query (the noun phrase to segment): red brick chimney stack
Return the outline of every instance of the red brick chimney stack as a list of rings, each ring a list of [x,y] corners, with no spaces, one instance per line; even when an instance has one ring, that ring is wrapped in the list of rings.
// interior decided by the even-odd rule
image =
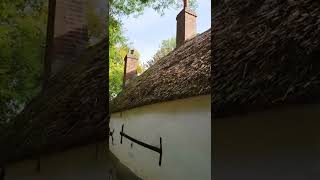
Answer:
[[[197,17],[196,13],[189,8],[189,4],[188,0],[184,0],[184,7],[182,11],[178,14],[176,18],[177,22],[176,44],[176,47],[178,47],[184,44],[185,41],[195,36],[196,34],[196,17]]]
[[[124,60],[125,62],[124,69],[123,86],[125,87],[128,83],[129,82],[136,77],[137,77],[137,74],[138,60],[135,55],[133,50],[132,48],[126,56],[125,56]]]
[[[106,17],[108,10],[107,0],[49,0],[49,9],[47,33],[47,43],[44,72],[44,88],[51,77],[57,74],[66,66],[76,64],[80,58],[80,57],[86,50],[89,44],[89,32],[88,28],[89,20],[87,16],[89,7],[93,10],[98,17],[100,17],[103,28],[107,30],[106,21]],[[92,42],[97,42],[101,39],[96,39]]]
[[[56,2],[55,8],[54,27],[54,34],[52,54],[51,65],[51,72],[50,76],[52,76],[59,72],[65,65],[74,63],[79,57],[82,52],[84,52],[87,47],[88,43],[88,32],[86,12],[86,0],[55,0]]]

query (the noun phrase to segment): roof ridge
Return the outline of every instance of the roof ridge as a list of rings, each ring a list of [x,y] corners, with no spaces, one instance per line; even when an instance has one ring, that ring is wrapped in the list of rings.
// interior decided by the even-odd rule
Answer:
[[[196,36],[185,44],[176,49],[161,59],[139,76],[134,79],[119,93],[117,97],[110,102],[110,112],[115,112],[140,106],[158,102],[166,101],[200,95],[210,94],[209,78],[210,74],[211,50],[210,51],[211,43],[210,29]]]

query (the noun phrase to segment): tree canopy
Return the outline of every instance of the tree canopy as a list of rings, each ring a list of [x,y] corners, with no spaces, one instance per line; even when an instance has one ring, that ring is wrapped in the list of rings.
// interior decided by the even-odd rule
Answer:
[[[153,65],[153,64],[159,60],[164,57],[172,51],[173,51],[176,46],[176,41],[175,37],[172,37],[172,38],[165,40],[161,41],[161,43],[159,49],[152,58],[152,59],[149,60],[145,66],[148,68]]]
[[[0,123],[6,122],[15,115],[23,108],[24,104],[30,100],[40,89],[41,75],[46,32],[47,10],[48,12],[47,3],[45,0],[2,0],[0,3]]]

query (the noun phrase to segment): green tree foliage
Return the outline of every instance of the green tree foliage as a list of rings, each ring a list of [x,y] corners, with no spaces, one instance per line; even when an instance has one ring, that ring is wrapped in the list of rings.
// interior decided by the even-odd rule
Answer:
[[[122,45],[120,46],[115,46],[111,48],[110,46],[109,51],[110,58],[109,65],[109,98],[111,99],[113,98],[121,91],[122,87],[123,78],[124,66],[124,60],[123,60],[127,53],[129,49],[126,45]]]
[[[1,0],[0,5],[0,124],[6,122],[7,122],[21,110],[26,102],[27,102],[38,92],[40,88],[42,65],[46,32],[47,10],[48,12],[46,0]]]
[[[86,10],[88,21],[88,30],[90,45],[94,45],[95,44],[104,38],[107,32],[106,26],[107,22],[106,22],[108,14],[107,9],[107,7],[101,7],[100,5],[101,10],[96,8],[98,0],[87,0],[86,5],[87,9]]]
[[[176,46],[176,38],[175,37],[165,40],[162,41],[160,46],[159,49],[152,58],[153,59],[149,60],[145,66],[148,68],[153,65],[153,64],[159,60],[164,57],[172,51],[173,51]]]
[[[128,40],[124,37],[122,29],[123,29],[123,24],[121,23],[121,19],[130,15],[135,15],[137,16],[142,14],[145,8],[150,7],[152,8],[161,15],[163,15],[165,10],[169,8],[180,8],[184,5],[182,0],[110,0],[109,21],[109,94],[110,100],[116,96],[120,92],[122,88],[123,72],[124,72],[123,63],[123,56],[122,52],[128,52]],[[197,7],[196,0],[190,0],[190,5],[193,10]],[[138,68],[138,73],[143,72],[143,67],[140,65]]]
[[[140,15],[146,7],[151,7],[156,11],[162,15],[163,15],[165,10],[172,7],[175,8],[180,8],[184,5],[182,0],[110,0],[110,5],[111,3],[110,10],[110,14],[114,16],[131,15]],[[197,5],[197,1],[195,0],[190,0],[190,8],[192,9],[196,9]]]
[[[118,21],[112,16],[110,16],[109,19],[109,100],[113,98],[120,92],[122,87],[123,71],[123,59],[126,53],[129,49],[126,43],[127,41],[125,37],[123,35],[121,27],[121,23]]]

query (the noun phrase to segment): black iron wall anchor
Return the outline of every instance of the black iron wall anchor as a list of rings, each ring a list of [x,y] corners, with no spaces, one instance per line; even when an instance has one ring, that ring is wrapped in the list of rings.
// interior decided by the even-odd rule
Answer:
[[[159,166],[161,166],[162,156],[162,139],[160,136],[160,148],[147,144],[131,137],[123,132],[124,126],[123,124],[122,127],[120,134],[121,136],[120,142],[122,145],[122,137],[125,137],[133,142],[142,146],[149,149],[159,153],[160,154],[159,161]]]
[[[111,140],[113,146],[114,144],[114,138],[113,140],[114,128],[112,132],[110,130],[109,135],[111,136]]]

